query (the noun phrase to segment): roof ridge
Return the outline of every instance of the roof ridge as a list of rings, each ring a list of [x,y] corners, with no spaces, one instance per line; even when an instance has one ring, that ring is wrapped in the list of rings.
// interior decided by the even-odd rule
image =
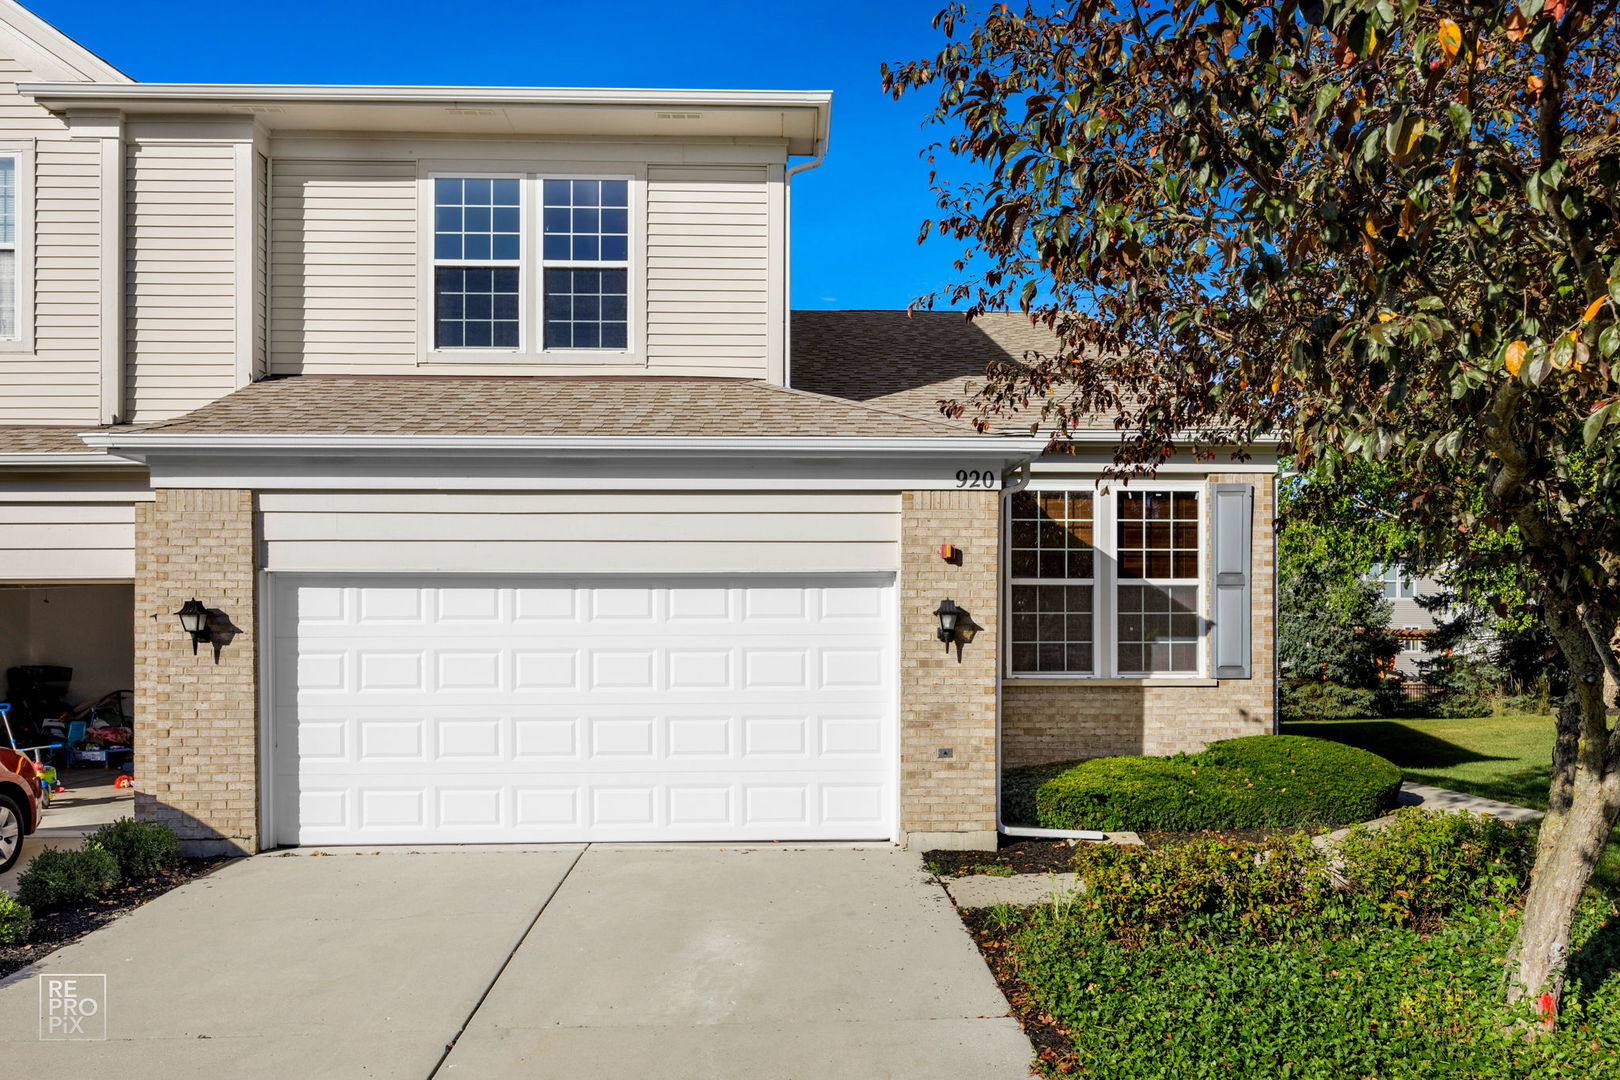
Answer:
[[[961,426],[951,422],[942,415],[930,417],[834,396],[760,380],[760,385],[773,390],[809,399],[828,402],[834,402],[844,406],[872,413],[910,420],[914,422],[930,422],[955,434],[964,434]]]

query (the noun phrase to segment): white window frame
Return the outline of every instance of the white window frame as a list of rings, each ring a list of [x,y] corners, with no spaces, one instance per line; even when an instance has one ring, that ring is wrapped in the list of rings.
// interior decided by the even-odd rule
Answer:
[[[1003,609],[1002,662],[1003,677],[1011,681],[1080,682],[1106,680],[1183,682],[1208,679],[1211,620],[1208,608],[1213,594],[1209,584],[1211,495],[1208,483],[1200,481],[1133,481],[1126,487],[1113,481],[1101,486],[1093,479],[1050,478],[1033,480],[1025,490],[1034,493],[1056,491],[1089,492],[1093,497],[1093,526],[1096,549],[1093,565],[1093,670],[1089,672],[1021,672],[1013,669],[1011,542],[1011,498],[1003,499],[1002,575],[1006,585]],[[1187,493],[1199,497],[1197,579],[1127,579],[1126,583],[1192,585],[1197,588],[1195,611],[1200,623],[1193,670],[1127,671],[1118,667],[1118,588],[1119,584],[1117,496],[1121,493]],[[1035,579],[1019,578],[1019,583],[1032,583]]]
[[[646,242],[645,177],[640,171],[604,171],[584,164],[442,159],[424,163],[419,175],[418,263],[421,300],[418,305],[418,364],[471,366],[542,365],[563,369],[610,366],[645,368],[645,246]],[[511,261],[438,260],[435,241],[436,212],[435,180],[440,179],[517,179],[520,183],[520,304],[519,347],[437,347],[435,270],[442,265],[511,267]],[[543,182],[547,180],[612,180],[628,182],[628,225],[627,260],[621,262],[543,261]],[[547,349],[544,345],[544,275],[546,268],[622,269],[626,271],[626,347],[622,349]]]
[[[33,143],[0,142],[0,157],[11,157],[15,163],[16,201],[16,218],[15,239],[11,244],[0,246],[15,251],[16,335],[0,339],[0,352],[33,352],[35,348],[34,335],[34,189],[35,181]]]
[[[1004,560],[1008,613],[1003,625],[1007,627],[1005,670],[1013,672],[1014,637],[1011,631],[1017,613],[1013,596],[1014,588],[1021,586],[1089,586],[1092,590],[1092,670],[1085,672],[1068,671],[1052,672],[1034,671],[1017,673],[1019,678],[1093,678],[1104,665],[1101,649],[1099,609],[1103,606],[1104,551],[1095,541],[1100,536],[1101,494],[1095,489],[1088,490],[1081,486],[1049,484],[1037,487],[1033,483],[1024,491],[1034,497],[1046,491],[1089,496],[1091,500],[1091,521],[1093,536],[1092,575],[1088,578],[1051,578],[1040,576],[1013,576],[1012,561],[1014,554],[1012,504],[1017,495],[1004,499]]]
[[[634,270],[634,254],[639,237],[635,225],[635,179],[627,175],[576,173],[539,173],[534,185],[537,258],[537,280],[535,290],[536,339],[541,355],[587,362],[606,356],[623,360],[633,353],[636,286]],[[627,233],[626,256],[622,261],[547,260],[544,256],[544,183],[548,180],[611,180],[627,182]],[[626,346],[622,349],[592,348],[551,349],[544,345],[545,293],[545,272],[552,269],[623,269],[626,274]]]
[[[1415,580],[1405,572],[1405,567],[1398,563],[1384,564],[1375,564],[1378,574],[1368,575],[1372,581],[1380,585],[1382,598],[1387,601],[1406,599],[1414,599],[1416,595]]]
[[[458,171],[437,171],[429,174],[427,219],[428,284],[426,300],[430,352],[480,357],[522,355],[529,337],[526,314],[530,287],[528,261],[530,191],[526,174],[469,169]],[[437,254],[437,213],[436,180],[441,179],[516,179],[519,184],[519,257],[515,260],[440,259]],[[515,348],[500,346],[456,346],[442,349],[437,342],[437,270],[451,267],[466,268],[517,268],[519,275],[518,310],[518,344]]]

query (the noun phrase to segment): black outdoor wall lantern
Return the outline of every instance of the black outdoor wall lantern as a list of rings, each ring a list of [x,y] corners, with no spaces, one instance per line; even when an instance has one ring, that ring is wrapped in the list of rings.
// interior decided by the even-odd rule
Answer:
[[[185,603],[175,614],[179,619],[183,630],[191,637],[194,656],[200,643],[211,640],[211,635],[208,626],[209,612],[199,600],[193,598]]]
[[[939,640],[947,645],[947,649],[955,636],[958,619],[963,612],[951,598],[945,598],[934,613],[939,621],[939,627],[936,633]]]

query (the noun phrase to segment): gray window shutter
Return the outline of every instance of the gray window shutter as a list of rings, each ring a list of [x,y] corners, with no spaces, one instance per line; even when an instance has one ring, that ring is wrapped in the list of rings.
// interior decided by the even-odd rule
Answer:
[[[1213,499],[1214,543],[1213,547],[1214,587],[1212,642],[1215,678],[1250,678],[1252,673],[1251,658],[1251,543],[1253,524],[1253,484],[1217,483],[1212,486]]]

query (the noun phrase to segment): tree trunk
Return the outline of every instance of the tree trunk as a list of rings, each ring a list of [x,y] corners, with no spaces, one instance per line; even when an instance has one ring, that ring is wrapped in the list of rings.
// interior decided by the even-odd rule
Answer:
[[[1568,958],[1570,934],[1576,909],[1620,813],[1620,759],[1607,726],[1603,659],[1574,606],[1548,605],[1547,625],[1568,663],[1572,684],[1558,714],[1548,813],[1541,824],[1536,861],[1519,934],[1510,957],[1510,1003],[1550,994],[1549,1018],[1561,997]]]
[[[1603,779],[1578,774],[1569,810],[1545,821],[1534,874],[1512,960],[1515,968],[1509,994],[1510,1002],[1550,993],[1554,1010],[1562,994],[1571,929],[1577,905],[1613,829],[1620,803],[1620,789],[1613,774]]]

